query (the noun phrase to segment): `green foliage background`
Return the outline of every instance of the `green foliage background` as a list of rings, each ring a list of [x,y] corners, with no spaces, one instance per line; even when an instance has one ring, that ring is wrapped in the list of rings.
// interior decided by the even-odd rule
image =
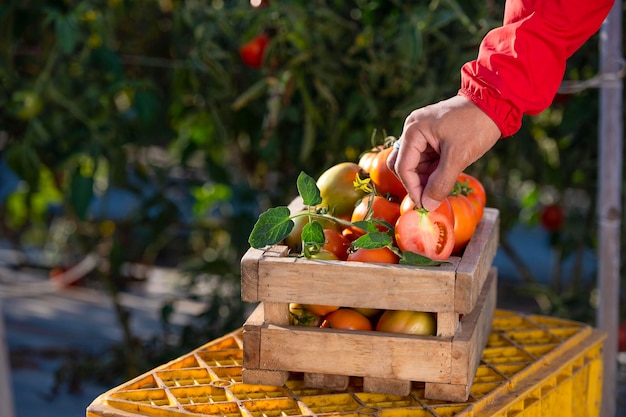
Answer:
[[[474,57],[483,34],[501,23],[503,2],[487,1],[313,0],[271,1],[268,7],[252,8],[248,0],[131,1],[127,0],[10,0],[0,5],[0,157],[21,180],[0,203],[0,232],[4,241],[26,253],[31,247],[43,250],[49,266],[73,263],[92,252],[107,260],[90,282],[115,296],[129,284],[124,264],[170,265],[185,271],[185,285],[192,287],[201,277],[215,277],[237,288],[240,259],[247,248],[247,237],[259,212],[287,201],[296,194],[296,176],[302,170],[315,177],[337,161],[356,160],[360,153],[387,135],[399,136],[404,118],[411,110],[457,93],[461,65]],[[513,260],[517,256],[505,233],[515,225],[536,226],[542,207],[555,202],[566,209],[566,227],[549,237],[558,259],[595,247],[595,202],[597,178],[597,91],[586,91],[572,96],[560,96],[553,106],[537,117],[527,119],[517,136],[503,140],[469,170],[486,184],[490,205],[502,209],[502,247]],[[544,312],[588,319],[593,309],[587,295],[594,284],[583,277],[563,277],[558,270],[545,286],[517,259],[527,292],[542,296]],[[185,349],[241,325],[245,313],[236,291],[207,300],[208,311],[198,328],[188,329],[177,349]],[[593,38],[570,61],[566,78],[585,80],[597,72],[597,42]],[[272,37],[261,69],[249,68],[240,60],[239,47],[262,32]],[[123,214],[112,216],[93,208],[94,201],[104,202]],[[120,193],[134,203],[121,208]],[[135,362],[131,372],[149,365]],[[164,306],[165,322],[172,306]],[[129,327],[120,311],[120,324]]]

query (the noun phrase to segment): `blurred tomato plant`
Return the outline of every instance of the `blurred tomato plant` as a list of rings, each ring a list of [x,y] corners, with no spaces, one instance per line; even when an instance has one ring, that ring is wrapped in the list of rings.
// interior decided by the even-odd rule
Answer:
[[[166,264],[188,272],[190,285],[201,275],[219,275],[223,281],[238,285],[240,257],[247,248],[247,237],[259,213],[296,195],[294,178],[303,170],[315,176],[333,164],[345,160],[358,161],[359,153],[374,146],[372,131],[398,135],[409,111],[457,93],[461,65],[476,56],[477,46],[486,32],[502,22],[502,4],[491,1],[310,0],[272,1],[229,0],[136,2],[125,0],[7,0],[0,5],[0,176],[0,232],[5,240],[25,254],[30,247],[40,248],[52,264],[70,264],[93,252],[105,260],[93,274],[110,289],[112,298],[129,283],[123,269],[129,264]],[[529,118],[515,138],[504,139],[468,172],[481,179],[491,199],[486,204],[502,209],[503,247],[513,259],[518,258],[505,233],[516,224],[538,224],[542,207],[558,203],[564,210],[564,225],[549,235],[561,258],[594,245],[593,223],[597,156],[597,93],[588,91],[563,100],[537,117]],[[209,303],[207,322],[198,327],[198,339],[183,337],[193,346],[243,322],[236,291],[233,300],[215,296]],[[567,77],[586,79],[597,69],[595,44],[591,42],[571,59]],[[120,323],[128,330],[126,314],[120,311]],[[527,272],[527,283],[538,281]]]

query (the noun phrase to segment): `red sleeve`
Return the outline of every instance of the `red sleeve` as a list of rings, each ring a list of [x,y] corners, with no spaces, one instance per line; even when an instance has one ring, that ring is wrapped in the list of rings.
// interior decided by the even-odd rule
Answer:
[[[490,116],[499,127],[503,137],[509,136],[519,131],[523,114],[536,115],[550,105],[563,79],[567,59],[597,31],[610,10],[615,0],[506,0],[503,26],[490,31],[481,43],[477,59],[465,64],[461,71],[461,87],[459,94],[465,96]]]

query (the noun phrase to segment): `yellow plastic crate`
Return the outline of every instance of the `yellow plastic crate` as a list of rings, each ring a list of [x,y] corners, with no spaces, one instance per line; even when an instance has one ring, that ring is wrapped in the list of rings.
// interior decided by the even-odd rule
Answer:
[[[242,383],[242,336],[241,329],[226,335],[103,394],[94,400],[86,410],[87,417],[135,417],[140,416],[181,417],[204,416],[253,417],[292,416],[399,417],[408,415],[418,417],[549,417],[588,417],[599,416],[602,390],[602,347],[606,335],[585,324],[562,319],[497,310],[493,320],[493,327],[472,385],[469,400],[463,403],[449,403],[425,399],[423,384],[414,383],[410,396],[401,396],[363,392],[360,378],[352,378],[347,391],[337,391],[306,388],[300,375],[294,373],[284,386],[249,385]]]

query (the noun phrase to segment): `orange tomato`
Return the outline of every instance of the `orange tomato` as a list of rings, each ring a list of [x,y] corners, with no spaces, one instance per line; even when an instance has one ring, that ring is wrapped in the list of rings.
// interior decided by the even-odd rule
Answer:
[[[369,319],[361,313],[350,308],[341,308],[325,317],[321,326],[335,329],[373,331],[373,325]]]
[[[404,186],[394,172],[387,167],[387,159],[394,148],[391,147],[381,150],[372,161],[369,174],[370,174],[371,181],[375,186],[378,194],[392,198],[399,202],[403,199],[407,192]]]
[[[387,247],[372,249],[359,248],[353,252],[348,255],[347,261],[354,261],[374,263],[378,263],[399,264],[399,257],[392,250]]]
[[[484,213],[484,209],[486,205],[486,192],[483,185],[477,178],[465,173],[461,173],[457,179],[457,182],[460,187],[460,192],[468,198],[472,203],[474,207],[477,221],[478,224],[482,219]]]
[[[473,235],[477,225],[475,209],[473,203],[465,196],[461,194],[457,195],[452,195],[448,197],[454,213],[454,228],[455,242],[452,254],[456,255],[460,255]]]

